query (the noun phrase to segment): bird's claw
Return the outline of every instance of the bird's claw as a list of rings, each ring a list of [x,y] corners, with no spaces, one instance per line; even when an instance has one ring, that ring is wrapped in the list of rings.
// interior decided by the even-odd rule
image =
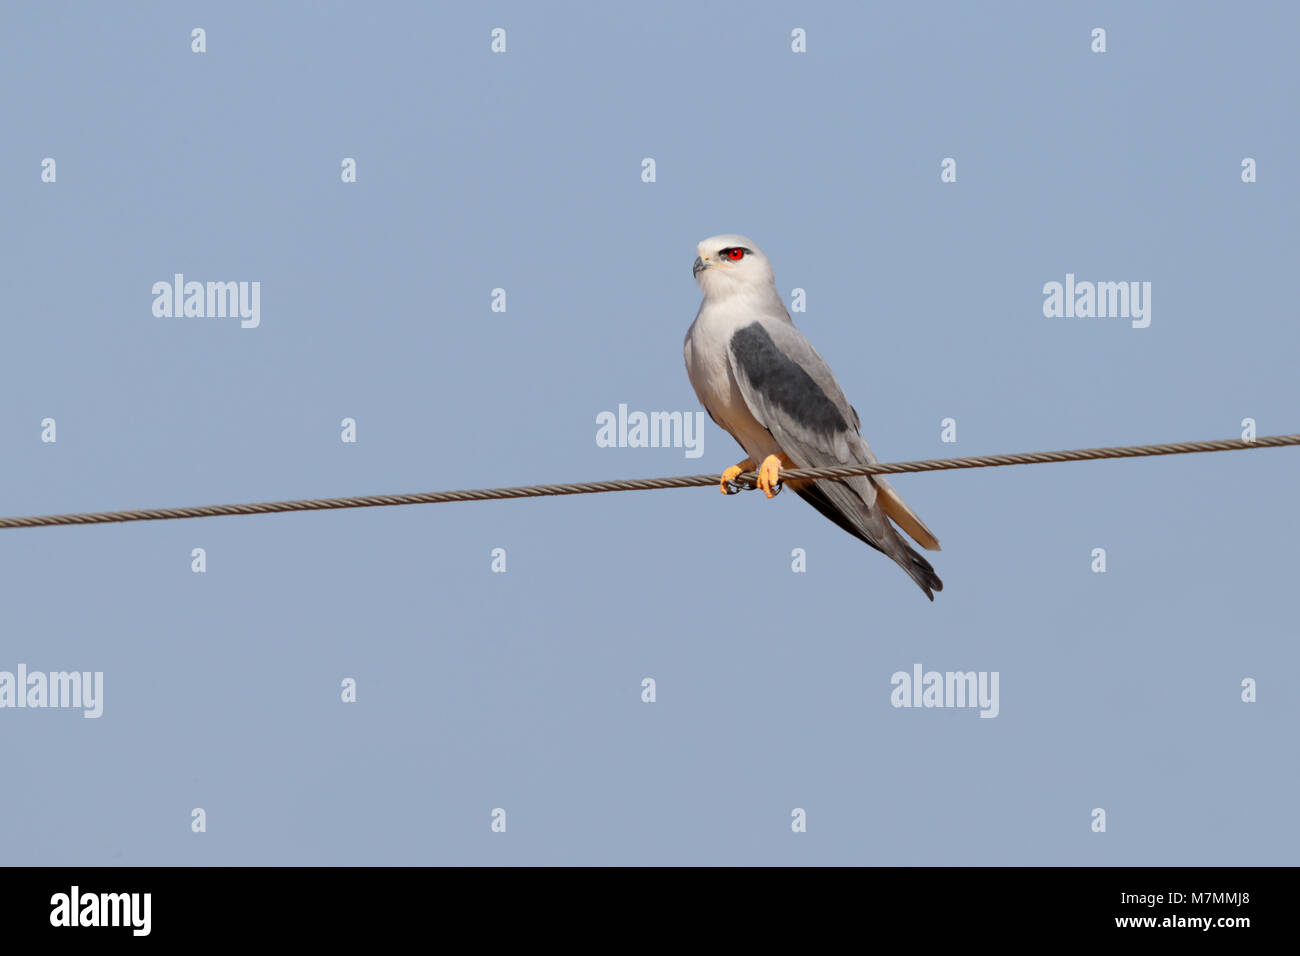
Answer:
[[[749,460],[729,467],[721,474],[720,485],[721,492],[725,495],[735,494],[743,489],[735,483],[734,479],[745,471],[753,468],[753,463]]]
[[[773,454],[764,459],[758,470],[757,487],[763,490],[767,498],[771,499],[780,493],[783,484],[780,478],[780,472],[783,465],[788,464],[780,456]]]

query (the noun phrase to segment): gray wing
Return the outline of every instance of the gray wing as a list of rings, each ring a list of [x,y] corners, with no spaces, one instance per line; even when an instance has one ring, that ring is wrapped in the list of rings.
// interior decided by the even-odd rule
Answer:
[[[871,462],[875,460],[858,433],[858,418],[826,362],[788,320],[763,318],[735,331],[729,343],[729,363],[750,412],[774,437],[788,456],[804,467]],[[874,498],[874,491],[867,486],[863,491]],[[861,478],[863,485],[871,486],[867,478]]]
[[[770,432],[786,456],[802,467],[876,462],[876,458],[858,432],[859,420],[826,362],[788,319],[765,316],[733,333],[728,350],[729,363],[750,413]],[[937,547],[937,540],[883,480],[857,476],[841,479],[821,480],[792,489],[832,522],[898,562],[928,595],[943,587],[932,567],[906,544],[891,525],[886,513],[896,518],[921,543],[931,547],[908,524],[912,524]]]

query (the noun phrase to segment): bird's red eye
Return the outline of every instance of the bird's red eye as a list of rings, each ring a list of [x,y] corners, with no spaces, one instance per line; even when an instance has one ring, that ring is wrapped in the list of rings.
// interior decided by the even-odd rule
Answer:
[[[726,251],[727,257],[733,261],[738,261],[742,259],[744,255],[744,250],[740,248],[731,248]]]

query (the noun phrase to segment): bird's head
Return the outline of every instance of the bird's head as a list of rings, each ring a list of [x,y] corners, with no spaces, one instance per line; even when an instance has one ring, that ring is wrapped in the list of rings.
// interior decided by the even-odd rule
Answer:
[[[740,292],[764,290],[774,282],[773,271],[766,257],[753,241],[741,235],[725,234],[702,240],[697,247],[698,254],[693,266],[693,274],[706,295],[712,297]]]

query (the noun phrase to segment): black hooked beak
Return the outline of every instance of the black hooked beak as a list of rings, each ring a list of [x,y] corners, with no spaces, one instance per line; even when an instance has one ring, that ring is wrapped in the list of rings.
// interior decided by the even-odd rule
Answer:
[[[706,267],[701,257],[697,257],[694,262],[692,272],[693,278],[698,277],[699,273],[703,271]]]

